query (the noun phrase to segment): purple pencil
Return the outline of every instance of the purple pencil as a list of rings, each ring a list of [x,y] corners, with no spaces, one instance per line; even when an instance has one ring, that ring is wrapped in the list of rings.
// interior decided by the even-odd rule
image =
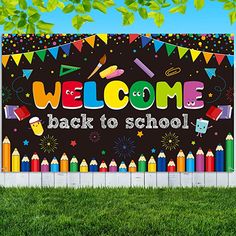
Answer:
[[[41,172],[49,172],[49,164],[46,158],[44,158],[41,164]]]
[[[117,172],[117,165],[114,159],[113,158],[109,165],[109,172]]]
[[[203,150],[202,150],[200,146],[196,154],[196,172],[204,172],[204,165],[205,159]]]

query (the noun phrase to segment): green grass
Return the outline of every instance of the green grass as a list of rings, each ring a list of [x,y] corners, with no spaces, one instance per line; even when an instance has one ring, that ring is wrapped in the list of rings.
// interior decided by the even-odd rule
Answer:
[[[236,189],[197,188],[185,189],[145,189],[141,188],[125,189],[74,189],[62,188],[60,189],[48,188],[41,189],[37,188],[14,188],[8,189],[4,188],[0,188],[0,235],[38,235],[42,236],[47,235],[146,235],[236,235]]]

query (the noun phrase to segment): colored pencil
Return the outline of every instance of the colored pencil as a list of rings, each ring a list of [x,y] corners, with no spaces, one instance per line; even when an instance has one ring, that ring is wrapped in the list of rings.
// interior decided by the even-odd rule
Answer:
[[[185,172],[185,155],[181,149],[177,155],[177,172]]]
[[[174,161],[171,159],[168,164],[167,169],[168,172],[175,172],[176,171],[176,167]]]
[[[129,163],[128,171],[131,172],[136,172],[137,171],[137,167],[134,161],[135,160],[131,160],[130,165]]]
[[[12,172],[20,172],[20,155],[17,149],[18,148],[15,148],[12,154]]]
[[[226,155],[226,170],[227,172],[231,172],[234,171],[234,143],[233,136],[229,133],[226,138],[226,149],[225,147]]]
[[[219,144],[218,146],[217,144],[215,155],[215,168],[217,172],[223,172],[224,170],[224,151],[223,147]]]
[[[124,161],[122,161],[119,167],[119,172],[127,172],[127,167]]]
[[[205,168],[205,159],[203,150],[202,150],[200,146],[196,154],[196,172],[204,172]]]
[[[140,157],[139,156],[138,165],[138,172],[145,172],[146,170],[146,159],[144,155],[142,153]]]
[[[41,163],[41,172],[49,172],[49,164],[46,158],[45,157]]]
[[[153,156],[151,156],[148,162],[148,172],[156,172],[156,162]]]
[[[68,158],[66,154],[67,153],[63,153],[63,154],[60,160],[60,172],[68,172]]]
[[[40,165],[39,160],[40,162],[39,157],[36,152],[35,152],[32,157],[31,160],[31,172],[39,172],[40,170]]]
[[[21,163],[21,171],[24,172],[29,172],[30,170],[30,166],[29,159],[26,155],[22,158]]]
[[[74,156],[72,156],[72,158],[70,162],[70,172],[78,172],[78,161],[76,157]]]
[[[187,156],[186,159],[186,172],[194,172],[195,170],[195,162],[194,157],[191,151],[190,151]]]
[[[6,136],[3,141],[2,148],[2,171],[5,172],[10,172],[11,170],[11,145],[10,141],[7,136]]]
[[[206,155],[206,172],[214,172],[215,168],[215,160],[214,155],[210,149],[209,149]]]
[[[117,172],[117,165],[114,159],[113,158],[109,165],[109,172]]]
[[[89,170],[91,172],[98,172],[98,164],[95,158],[93,158],[90,163]]]
[[[85,159],[83,159],[80,165],[80,172],[84,173],[87,172],[88,172],[88,167],[87,163]]]
[[[103,159],[99,167],[99,172],[107,172],[107,166],[104,160]]]
[[[161,172],[165,172],[166,170],[166,158],[165,153],[161,150],[159,154],[157,159],[157,163],[158,171]]]
[[[50,171],[53,172],[59,172],[59,165],[58,161],[56,157],[53,157],[52,162],[51,160]]]

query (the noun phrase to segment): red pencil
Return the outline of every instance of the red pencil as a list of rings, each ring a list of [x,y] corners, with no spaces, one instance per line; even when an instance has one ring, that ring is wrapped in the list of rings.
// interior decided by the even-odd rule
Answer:
[[[175,172],[176,171],[176,167],[174,162],[173,159],[171,159],[168,164],[167,169],[168,172]]]
[[[31,171],[34,172],[39,172],[40,170],[39,156],[38,156],[36,152],[35,152],[32,157],[31,160]]]
[[[104,163],[104,159],[100,165],[99,170],[99,172],[107,172],[107,166],[105,162]]]
[[[214,172],[215,168],[215,160],[214,155],[210,149],[209,149],[206,155],[206,171],[209,172]]]

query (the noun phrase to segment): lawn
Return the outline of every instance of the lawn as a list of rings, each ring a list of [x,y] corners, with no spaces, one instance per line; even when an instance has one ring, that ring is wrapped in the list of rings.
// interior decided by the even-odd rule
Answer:
[[[168,235],[236,235],[236,189],[197,188],[185,189],[145,189],[141,188],[119,189],[93,189],[89,188],[77,189],[60,188],[62,189],[48,188],[41,189],[37,188],[14,188],[8,189],[0,187],[0,235],[67,235]]]

